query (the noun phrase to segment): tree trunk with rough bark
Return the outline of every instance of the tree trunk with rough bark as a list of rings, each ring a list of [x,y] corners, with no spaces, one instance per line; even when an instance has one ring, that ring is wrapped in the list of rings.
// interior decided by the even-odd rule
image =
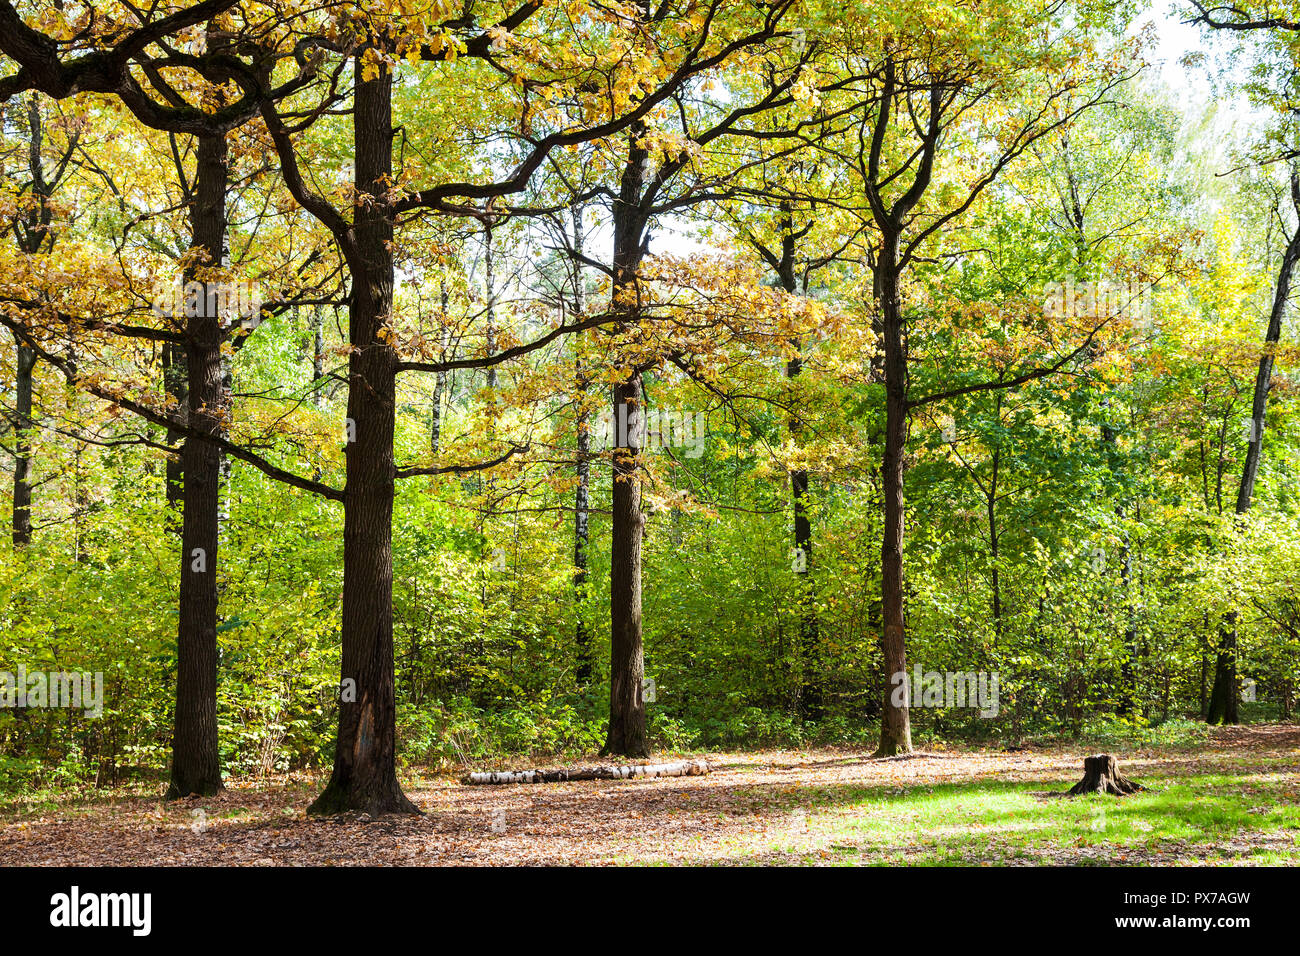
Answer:
[[[175,723],[168,800],[195,794],[210,796],[222,789],[216,708],[219,502],[221,454],[217,444],[188,436],[182,445],[181,466],[183,493]],[[223,335],[214,294],[205,294],[186,320],[187,405],[189,426],[205,434],[219,436],[223,427],[224,396],[221,346]],[[226,231],[227,147],[224,135],[202,136],[198,142],[195,193],[191,208],[194,247],[203,253],[200,268],[221,265]]]
[[[611,645],[610,712],[607,739],[601,753],[643,758],[649,754],[645,705],[642,689],[644,666],[641,613],[642,609],[641,551],[645,519],[641,509],[641,490],[637,459],[641,453],[642,373],[638,367],[613,388],[614,459],[613,464],[611,566]],[[611,309],[625,316],[620,330],[629,329],[639,318],[637,274],[644,254],[648,218],[641,206],[647,151],[637,142],[644,129],[638,124],[632,132],[618,200],[614,208],[614,275]]]
[[[382,71],[376,79],[357,81],[354,116],[355,175],[358,190],[367,200],[357,204],[353,229],[361,262],[353,262],[349,341],[356,349],[349,354],[348,416],[356,438],[347,444],[344,533],[344,575],[341,636],[342,654],[339,727],[332,775],[326,789],[307,810],[314,815],[358,810],[374,814],[421,811],[402,793],[395,767],[395,690],[392,615],[392,518],[396,476],[394,446],[397,355],[379,336],[391,310],[394,280],[392,249],[393,226],[387,194],[392,172],[391,74]],[[363,77],[362,57],[356,57],[356,77]]]
[[[642,608],[641,561],[644,516],[641,510],[641,490],[636,461],[642,450],[636,422],[640,412],[641,376],[639,372],[614,388],[614,429],[627,432],[626,440],[620,436],[614,462],[611,561],[611,666],[610,713],[607,740],[601,753],[639,757],[648,756],[649,752],[642,687],[644,672],[641,613]]]
[[[876,270],[876,281],[883,333],[886,417],[885,444],[881,477],[885,511],[882,547],[882,574],[883,658],[886,678],[880,740],[877,755],[886,756],[912,752],[908,703],[894,701],[892,675],[907,673],[904,621],[903,585],[904,497],[904,462],[908,417],[907,392],[907,358],[899,295],[898,234],[888,232],[882,239]]]

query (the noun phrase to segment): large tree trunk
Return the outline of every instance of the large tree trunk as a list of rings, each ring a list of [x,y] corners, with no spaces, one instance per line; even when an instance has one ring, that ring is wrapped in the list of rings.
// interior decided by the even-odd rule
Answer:
[[[649,755],[642,685],[644,674],[641,616],[642,607],[641,558],[644,517],[641,510],[641,492],[636,460],[641,452],[639,430],[635,423],[640,415],[641,374],[637,372],[614,388],[614,427],[619,436],[614,454],[611,566],[611,666],[610,713],[607,740],[601,753],[641,757]]]
[[[644,526],[637,461],[641,451],[640,439],[642,373],[639,367],[614,388],[612,408],[615,445],[613,468],[611,564],[611,658],[609,727],[603,753],[644,758],[649,752],[642,684],[644,673],[641,612],[642,608],[641,555]],[[638,270],[644,254],[647,217],[641,208],[647,152],[637,141],[645,129],[638,123],[631,133],[628,157],[621,180],[619,201],[614,205],[614,275],[611,309],[626,316],[620,330],[629,329],[639,318]]]
[[[892,676],[907,672],[904,623],[903,581],[904,501],[904,461],[907,427],[907,366],[898,283],[898,236],[894,234],[883,237],[876,275],[883,334],[886,414],[885,444],[881,476],[885,515],[882,548],[882,596],[883,632],[882,646],[885,680],[880,744],[876,755],[887,756],[911,752],[909,701],[894,703]]]
[[[390,314],[393,292],[392,221],[386,196],[391,173],[391,75],[384,71],[377,79],[357,81],[354,117],[356,188],[367,200],[356,205],[354,232],[361,261],[353,264],[349,340],[357,349],[349,355],[348,416],[355,428],[355,440],[347,444],[344,535],[344,579],[342,601],[342,680],[339,729],[332,776],[325,790],[309,808],[308,813],[325,814],[356,810],[370,813],[421,812],[404,796],[396,776],[391,530],[395,485],[394,441],[396,354],[378,335]],[[356,57],[356,77],[364,76],[361,56]]]
[[[189,436],[182,446],[183,504],[175,719],[171,774],[167,798],[214,794],[222,788],[216,708],[219,502],[221,454],[216,444]],[[188,384],[188,422],[193,429],[215,437],[222,431],[224,404],[221,345],[224,334],[214,307],[216,295],[207,295],[186,321]],[[221,265],[226,229],[225,197],[229,177],[226,139],[219,135],[200,137],[197,152],[196,191],[192,207],[193,244],[203,255],[202,266]]]

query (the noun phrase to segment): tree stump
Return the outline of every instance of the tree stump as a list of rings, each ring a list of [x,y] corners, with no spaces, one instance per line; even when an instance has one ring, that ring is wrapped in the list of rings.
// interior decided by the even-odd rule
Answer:
[[[1116,759],[1110,755],[1097,755],[1085,758],[1084,765],[1084,778],[1066,793],[1071,796],[1092,793],[1103,793],[1121,796],[1148,789],[1143,786],[1118,774]]]

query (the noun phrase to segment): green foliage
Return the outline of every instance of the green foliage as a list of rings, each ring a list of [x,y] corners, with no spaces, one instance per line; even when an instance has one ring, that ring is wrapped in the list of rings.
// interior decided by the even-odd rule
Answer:
[[[549,154],[519,194],[478,186],[402,212],[392,245],[398,285],[382,337],[407,364],[396,384],[394,458],[402,474],[393,511],[391,562],[399,760],[440,769],[512,757],[586,756],[601,748],[608,709],[611,458],[591,454],[588,585],[574,587],[578,431],[630,365],[644,366],[648,408],[702,415],[709,430],[702,449],[647,448],[639,464],[646,512],[642,612],[651,740],[666,750],[871,743],[891,684],[881,653],[884,380],[878,352],[878,236],[850,156],[873,115],[886,52],[906,75],[906,104],[882,130],[888,196],[898,200],[921,173],[908,161],[936,71],[959,109],[905,231],[918,237],[901,289],[910,409],[906,450],[906,632],[909,667],[998,676],[997,714],[949,703],[912,709],[918,743],[1062,738],[1133,747],[1196,741],[1224,620],[1236,621],[1246,720],[1292,720],[1300,677],[1300,419],[1296,418],[1296,320],[1288,313],[1269,402],[1262,464],[1250,514],[1232,513],[1247,444],[1240,434],[1285,234],[1296,227],[1280,162],[1227,177],[1214,171],[1294,140],[1293,113],[1257,143],[1226,127],[1223,106],[1184,105],[1145,76],[1106,87],[1127,56],[1104,46],[1128,29],[1129,6],[998,3],[809,6],[801,12],[816,42],[776,112],[745,112],[746,144],[691,133],[790,71],[788,33],[694,80],[629,131]],[[167,765],[175,702],[179,546],[166,500],[163,431],[70,386],[45,361],[37,367],[35,425],[8,413],[3,451],[34,441],[37,531],[31,544],[0,549],[0,669],[103,673],[104,712],[94,719],[66,709],[0,708],[0,788],[152,777]],[[264,776],[327,765],[333,754],[341,660],[342,508],[229,459],[219,555],[217,718],[225,773]],[[518,166],[525,146],[643,99],[648,78],[675,70],[703,8],[673,3],[624,50],[619,17],[582,4],[551,5],[493,40],[494,61],[396,62],[394,194],[409,198],[424,180],[481,182]],[[190,246],[176,180],[194,145],[136,128],[95,101],[61,128],[96,128],[59,196],[56,257],[3,250],[3,308],[39,299],[34,334],[69,335],[83,385],[112,380],[150,409],[167,407],[157,340],[52,326],[50,308],[156,322],[133,290]],[[320,260],[324,304],[286,306],[230,351],[230,434],[296,476],[342,489],[347,398],[346,270],[333,272],[333,250]],[[597,267],[629,145],[646,148],[663,215],[646,225],[645,319],[635,330],[567,336],[485,372],[468,361],[576,315],[609,308],[609,276]],[[272,285],[326,239],[263,163],[265,141],[233,131],[229,245],[237,268]],[[310,187],[353,213],[351,122],[346,104],[292,105],[305,124],[297,143]],[[1097,325],[1056,322],[1043,305],[1047,285],[1106,275],[1143,288],[1150,314]],[[25,118],[5,113],[2,215],[16,223],[29,193]],[[1290,102],[1294,44],[1272,38],[1250,78],[1254,102]],[[1016,150],[986,190],[969,193],[991,155],[1096,92],[1098,103]],[[793,474],[807,473],[811,546],[806,573],[794,563]],[[767,5],[727,4],[711,42],[752,29]],[[584,275],[566,254],[580,194],[590,238]],[[496,287],[487,288],[484,222],[491,223]],[[18,370],[6,344],[0,371],[7,394]],[[678,226],[713,245],[700,253],[673,233]],[[414,368],[450,356],[441,376]],[[773,250],[795,247],[780,276]]]

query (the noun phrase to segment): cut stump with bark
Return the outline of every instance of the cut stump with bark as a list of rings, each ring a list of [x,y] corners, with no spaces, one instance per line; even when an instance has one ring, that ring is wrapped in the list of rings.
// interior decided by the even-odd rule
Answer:
[[[693,760],[655,765],[604,766],[568,769],[488,772],[472,772],[462,778],[461,783],[470,785],[541,783],[610,779],[629,779],[639,777],[668,777],[701,775],[709,773],[712,768],[706,760]]]
[[[1110,755],[1096,755],[1084,759],[1084,778],[1066,793],[1071,796],[1092,793],[1102,793],[1122,796],[1148,789],[1147,788],[1119,774],[1116,759]]]

